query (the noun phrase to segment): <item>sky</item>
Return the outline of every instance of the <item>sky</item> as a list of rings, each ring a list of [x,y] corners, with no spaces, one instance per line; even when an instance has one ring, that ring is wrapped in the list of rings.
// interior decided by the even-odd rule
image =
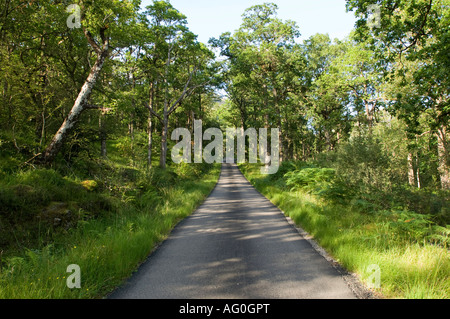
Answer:
[[[171,4],[182,13],[187,16],[188,26],[193,33],[198,35],[199,42],[207,43],[209,39],[213,37],[217,38],[224,32],[233,32],[239,28],[242,22],[242,15],[246,9],[252,6],[266,2],[276,3],[279,7],[277,16],[283,20],[291,20],[296,21],[301,33],[300,42],[317,33],[328,33],[332,39],[337,38],[342,39],[350,33],[354,26],[356,19],[353,12],[346,13],[345,0],[219,0],[170,0]],[[142,7],[152,4],[152,0],[142,0]]]

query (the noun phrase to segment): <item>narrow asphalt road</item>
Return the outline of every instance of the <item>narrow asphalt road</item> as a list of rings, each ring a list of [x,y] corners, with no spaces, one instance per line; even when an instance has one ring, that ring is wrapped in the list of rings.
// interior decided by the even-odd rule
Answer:
[[[112,299],[311,299],[354,299],[354,295],[341,276],[287,221],[277,207],[256,191],[240,172],[236,165],[224,164],[218,184],[209,197],[197,211],[178,225],[167,240],[157,249],[128,281],[108,297]]]

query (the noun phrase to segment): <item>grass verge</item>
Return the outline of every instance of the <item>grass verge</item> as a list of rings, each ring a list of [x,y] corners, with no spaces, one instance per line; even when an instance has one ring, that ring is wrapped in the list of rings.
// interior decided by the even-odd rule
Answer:
[[[260,174],[260,166],[255,164],[241,164],[240,169],[249,181],[263,194],[276,205],[297,224],[310,233],[329,254],[348,270],[358,275],[367,286],[372,286],[375,293],[386,298],[419,299],[448,299],[450,290],[450,261],[447,247],[425,242],[417,241],[409,227],[411,223],[418,222],[421,220],[403,220],[401,214],[397,212],[362,212],[351,204],[334,204],[326,201],[319,197],[300,191],[293,191],[281,186],[280,181],[274,181]],[[374,269],[379,269],[379,287],[377,285]]]
[[[79,299],[102,298],[123,282],[151,252],[157,244],[164,240],[178,222],[191,214],[204,200],[216,184],[220,171],[220,165],[204,167],[181,166],[166,170],[154,170],[147,172],[130,168],[117,167],[103,163],[112,166],[100,170],[104,175],[96,181],[65,177],[52,170],[36,170],[23,172],[14,177],[4,176],[0,183],[0,199],[3,209],[0,213],[0,228],[8,226],[8,236],[3,236],[3,253],[0,258],[0,299]],[[68,289],[67,281],[72,272],[67,272],[67,267],[73,264],[80,266],[81,288]]]

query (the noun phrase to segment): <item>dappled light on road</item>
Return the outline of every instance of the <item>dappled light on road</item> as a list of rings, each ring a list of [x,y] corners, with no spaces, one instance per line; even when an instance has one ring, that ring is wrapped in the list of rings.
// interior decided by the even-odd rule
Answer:
[[[121,289],[111,296],[115,298],[167,298],[171,299],[186,298],[281,298],[287,299],[302,298],[356,298],[337,271],[302,238],[294,228],[290,226],[277,207],[255,190],[243,176],[235,164],[223,164],[223,169],[218,184],[210,196],[195,213],[176,227],[172,234],[148,260],[134,277]]]

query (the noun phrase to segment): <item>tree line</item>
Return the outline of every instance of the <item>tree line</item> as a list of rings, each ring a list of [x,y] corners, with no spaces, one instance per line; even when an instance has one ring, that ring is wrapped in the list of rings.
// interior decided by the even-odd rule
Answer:
[[[107,137],[115,134],[122,135],[125,122],[129,136],[133,137],[137,129],[148,134],[148,165],[152,165],[153,136],[156,131],[160,132],[160,166],[164,168],[166,163],[169,121],[175,122],[183,126],[193,122],[194,116],[201,116],[203,102],[212,99],[213,88],[217,83],[217,66],[213,52],[188,29],[186,17],[167,1],[157,1],[141,10],[139,1],[7,1],[2,2],[0,22],[2,100],[0,120],[2,124],[1,140],[4,148],[14,155],[28,156],[35,163],[52,164],[58,156],[65,158],[88,147],[87,137],[93,142],[101,142],[101,156],[107,156]],[[67,8],[74,2],[79,9],[81,23],[79,28],[69,26]]]
[[[327,34],[318,34],[300,42],[301,29],[296,22],[277,18],[277,4],[266,3],[249,8],[243,13],[241,27],[233,33],[228,32],[204,44],[187,28],[187,18],[168,1],[156,1],[142,9],[139,1],[80,0],[76,1],[3,0],[0,12],[0,87],[0,147],[4,165],[52,164],[57,160],[70,161],[84,152],[90,158],[107,157],[107,142],[112,139],[129,138],[123,147],[142,156],[144,148],[147,166],[152,167],[152,158],[159,154],[159,167],[166,167],[170,128],[183,127],[193,129],[194,120],[201,119],[209,125],[232,125],[236,127],[278,128],[280,132],[280,154],[282,161],[315,159],[353,147],[361,154],[386,154],[386,159],[376,158],[375,166],[386,161],[390,174],[414,187],[449,188],[449,54],[449,0],[394,1],[388,0],[346,0],[347,9],[359,16],[353,32],[344,40],[331,39]],[[80,27],[69,28],[67,7],[72,4],[80,6]],[[377,27],[368,23],[372,18],[369,6],[379,5],[380,22]],[[221,99],[216,91],[220,88],[226,91],[226,97]]]
[[[449,165],[449,54],[449,1],[392,1],[348,0],[347,9],[356,13],[358,18],[355,28],[345,40],[333,40],[326,34],[317,34],[300,43],[299,39],[301,28],[292,20],[283,21],[277,17],[277,4],[270,3],[254,6],[245,11],[241,27],[234,33],[225,33],[209,42],[226,58],[225,84],[231,106],[222,109],[231,123],[245,127],[278,127],[281,133],[280,152],[283,161],[316,159],[322,155],[344,149],[345,144],[363,140],[356,152],[368,154],[364,150],[377,144],[381,149],[372,153],[375,157],[384,151],[387,155],[385,169],[394,171],[398,183],[406,182],[415,187],[429,186],[448,189],[450,184]],[[379,26],[371,23],[374,18],[368,7],[374,5],[379,7]],[[356,167],[371,159],[363,158]],[[382,166],[381,159],[372,165]]]

